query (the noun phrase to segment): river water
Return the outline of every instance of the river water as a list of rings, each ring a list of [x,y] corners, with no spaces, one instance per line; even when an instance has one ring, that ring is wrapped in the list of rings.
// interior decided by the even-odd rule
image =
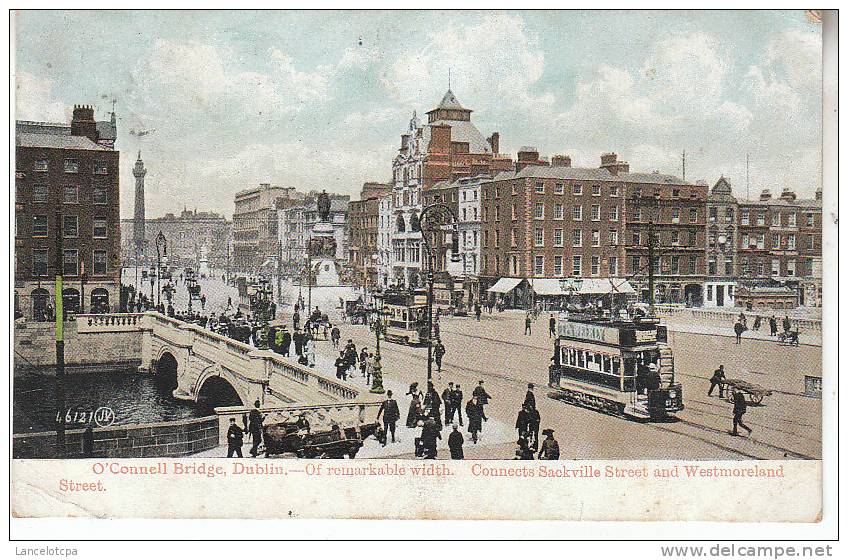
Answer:
[[[154,376],[130,371],[102,373],[73,373],[65,376],[65,397],[66,409],[95,410],[101,407],[109,407],[115,413],[114,425],[146,423],[196,418],[211,414],[211,410],[199,407],[193,403],[174,399],[167,389],[158,386]],[[55,376],[42,374],[27,374],[14,377],[13,405],[13,433],[22,433],[55,430],[57,411],[56,407]],[[67,425],[68,429],[78,427]]]

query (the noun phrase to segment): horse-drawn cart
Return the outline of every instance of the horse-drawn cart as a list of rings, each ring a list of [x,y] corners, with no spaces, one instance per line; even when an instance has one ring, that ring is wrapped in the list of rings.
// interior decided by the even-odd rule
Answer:
[[[263,430],[266,457],[287,454],[293,454],[300,458],[321,458],[340,459],[345,457],[354,458],[363,444],[364,440],[373,435],[379,440],[384,437],[382,428],[376,422],[343,428],[335,424],[329,429],[311,431],[308,423],[287,421],[264,425]]]
[[[724,380],[725,398],[728,402],[733,402],[733,392],[738,391],[743,393],[748,401],[752,404],[757,405],[761,404],[765,396],[772,396],[772,391],[754,383],[739,379],[728,379]]]

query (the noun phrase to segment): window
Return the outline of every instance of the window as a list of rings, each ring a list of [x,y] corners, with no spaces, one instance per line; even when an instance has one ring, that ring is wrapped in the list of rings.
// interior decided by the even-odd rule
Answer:
[[[582,230],[578,229],[574,229],[572,233],[572,247],[582,247]]]
[[[634,197],[641,197],[642,191],[641,187],[635,187],[634,192]]]
[[[33,203],[47,203],[49,194],[49,187],[46,185],[35,185],[33,188]]]
[[[791,227],[796,227],[797,225],[797,214],[793,212],[788,214],[788,226]]]
[[[697,208],[690,208],[689,213],[689,222],[692,223],[697,223],[698,219],[698,212]]]
[[[711,231],[708,235],[708,243],[710,248],[715,247],[716,243],[716,233]]]
[[[582,256],[578,255],[574,255],[572,259],[572,275],[577,277],[581,276],[582,272]]]
[[[500,232],[499,230],[495,230],[495,237],[494,244],[496,248],[499,248],[499,244]]]
[[[517,195],[517,183],[512,183],[511,186],[511,194],[513,195]]]
[[[562,247],[564,242],[563,241],[563,230],[561,229],[555,229],[554,232],[554,246],[558,247]]]
[[[534,259],[534,275],[539,276],[544,275],[544,256],[537,255]]]
[[[680,189],[673,189],[672,192],[672,197],[675,198],[679,198],[680,196]]]
[[[558,195],[560,195],[564,194],[564,187],[562,183],[556,183],[555,186],[554,193]]]
[[[729,207],[725,209],[725,222],[728,223],[733,223],[734,219],[734,209]]]
[[[79,161],[74,159],[64,159],[64,173],[79,173]]]
[[[608,273],[610,277],[618,276],[618,257],[614,256],[609,257],[609,262]]]
[[[46,172],[49,170],[48,161],[47,159],[40,159],[35,161],[34,168],[35,172]]]
[[[674,254],[671,258],[671,273],[677,275],[675,274],[680,274],[680,257]]]
[[[772,234],[772,248],[775,249],[779,249],[781,245],[780,240],[780,235],[778,234]]]
[[[795,276],[796,261],[794,260],[788,260],[787,263],[786,268],[787,276]]]
[[[608,235],[609,243],[612,246],[617,246],[618,244],[618,231],[616,230],[610,230]]]
[[[93,275],[105,275],[107,272],[107,252],[104,250],[95,250],[93,254]]]
[[[781,226],[781,213],[778,211],[774,211],[772,216],[772,225],[777,226]]]
[[[716,275],[717,273],[717,267],[716,258],[714,257],[709,257],[708,262],[708,274],[711,275]]]
[[[65,186],[63,189],[63,203],[68,204],[78,204],[78,186]]]
[[[641,272],[641,257],[639,256],[633,256],[631,262],[631,272],[633,273],[637,273]]]
[[[78,273],[78,251],[75,249],[63,251],[63,275],[68,276],[76,276]]]
[[[494,211],[494,221],[499,221],[499,206],[495,206]]]
[[[77,237],[79,230],[79,222],[76,216],[62,216],[62,237]]]
[[[544,219],[544,203],[541,203],[537,202],[534,206],[534,219]]]
[[[601,196],[601,186],[599,185],[592,185],[591,190],[592,188],[592,196]]]
[[[780,276],[780,261],[777,259],[772,259],[771,274],[773,276]]]
[[[807,227],[813,227],[814,223],[814,217],[812,213],[808,213],[806,217],[806,223]]]
[[[679,236],[680,238],[679,231],[675,231],[677,230],[671,232],[671,241],[672,245],[679,245],[680,241]]]
[[[765,211],[759,211],[757,217],[756,225],[761,226],[765,225]]]
[[[733,274],[733,262],[731,257],[726,257],[724,262],[725,268],[725,275],[728,276],[732,276]]]
[[[618,197],[619,195],[619,188],[617,185],[613,185],[611,186],[610,187],[610,197]]]
[[[582,205],[575,205],[574,207],[573,205],[572,219],[576,221],[582,221]]]
[[[554,276],[563,276],[563,256],[554,256]]]
[[[749,246],[749,236],[747,233],[743,233],[741,239],[741,248],[748,248]]]
[[[742,277],[743,276],[748,276],[750,271],[749,266],[749,262],[747,258],[743,258],[740,262],[740,268]]]
[[[559,203],[556,203],[554,207],[554,219],[560,220],[564,219],[564,208],[563,204]]]
[[[741,213],[741,225],[749,225],[750,221],[750,214],[748,210],[742,210]]]
[[[689,259],[689,268],[688,273],[691,274],[695,274],[696,272],[698,260],[696,256],[690,256]]]
[[[34,215],[33,220],[32,237],[48,237],[48,216],[44,215]]]
[[[94,171],[93,169],[94,174],[107,174],[108,172],[108,166],[106,162],[95,162],[94,165]]]
[[[511,229],[511,246],[513,247],[517,246],[517,236],[515,228]]]
[[[540,227],[536,227],[534,233],[534,240],[535,246],[540,247],[544,246],[544,230]]]
[[[512,220],[516,220],[517,218],[517,209],[516,204],[512,204],[511,209],[511,218]]]
[[[759,233],[761,234],[757,234],[756,248],[761,250],[765,248],[765,234],[763,233]]]
[[[600,219],[600,205],[592,205],[591,208],[591,220],[594,221],[599,221]]]
[[[598,276],[600,267],[600,256],[591,256],[591,276]]]
[[[695,231],[690,231],[689,234],[689,241],[688,245],[691,246],[697,246],[697,232]]]
[[[633,243],[631,243],[635,246],[640,246],[641,244],[641,232],[638,232],[638,231],[633,233]]]
[[[598,230],[593,230],[591,234],[592,238],[592,246],[595,247],[599,247],[600,245],[600,231]]]
[[[104,218],[94,218],[93,223],[93,237],[95,238],[102,239],[107,238],[107,220]]]
[[[609,220],[613,222],[617,222],[619,218],[618,206],[614,206],[609,209]]]
[[[634,213],[633,217],[634,221],[638,222],[642,220],[642,211],[641,207],[638,207],[634,209]]]
[[[537,182],[535,185],[535,193],[540,194],[544,194],[545,191],[543,182]]]
[[[714,224],[717,220],[717,208],[713,206],[709,208],[709,222]]]
[[[32,270],[34,276],[48,276],[48,249],[33,249],[32,254]]]
[[[787,249],[791,250],[795,250],[796,248],[796,235],[794,234],[789,234],[787,237]]]
[[[575,184],[574,183],[572,193],[573,191],[573,195],[582,195],[582,185],[580,184]]]

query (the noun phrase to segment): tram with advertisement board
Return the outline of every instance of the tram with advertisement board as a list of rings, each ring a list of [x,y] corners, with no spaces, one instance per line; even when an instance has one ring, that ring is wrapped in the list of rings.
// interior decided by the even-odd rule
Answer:
[[[667,343],[667,330],[656,318],[608,319],[591,316],[573,316],[559,321],[552,362],[549,372],[549,386],[556,390],[551,396],[560,400],[606,412],[639,419],[659,419],[684,409],[682,385],[675,381],[673,352]]]
[[[383,335],[385,340],[410,345],[428,344],[426,290],[390,289],[385,291],[379,298],[382,299],[381,320],[385,326]]]

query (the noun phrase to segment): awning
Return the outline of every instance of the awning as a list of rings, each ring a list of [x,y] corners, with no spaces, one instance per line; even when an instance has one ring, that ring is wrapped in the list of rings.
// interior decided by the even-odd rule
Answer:
[[[528,280],[532,289],[537,295],[544,296],[559,296],[565,293],[561,286],[559,279],[540,278],[536,279]]]
[[[535,278],[529,281],[532,290],[539,296],[597,295],[616,294],[627,294],[636,292],[626,279],[616,278],[598,278],[582,279],[560,278]]]
[[[610,294],[631,294],[636,292],[626,279],[616,278],[604,278],[602,279],[584,279],[579,293],[584,294],[593,294],[597,295]]]
[[[523,278],[500,278],[494,285],[487,290],[488,292],[501,293],[509,293],[519,285],[523,280]]]

